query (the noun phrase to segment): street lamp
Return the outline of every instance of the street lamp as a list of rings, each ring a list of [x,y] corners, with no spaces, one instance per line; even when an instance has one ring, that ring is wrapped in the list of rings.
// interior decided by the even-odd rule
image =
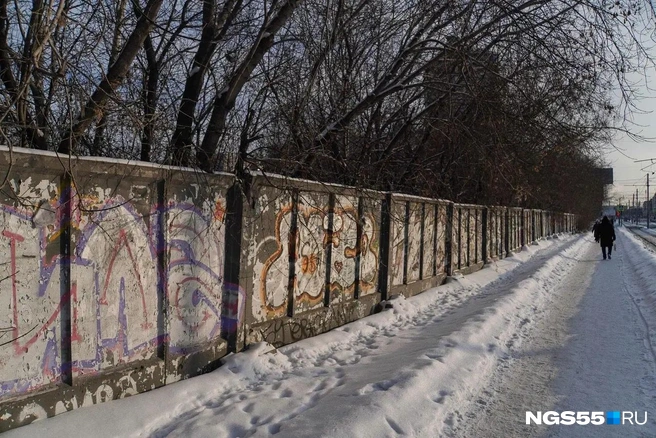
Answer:
[[[652,203],[649,192],[649,173],[647,173],[647,194],[646,192],[647,200],[647,227],[649,230],[650,226],[650,216],[652,207]],[[654,173],[653,171],[652,174]]]

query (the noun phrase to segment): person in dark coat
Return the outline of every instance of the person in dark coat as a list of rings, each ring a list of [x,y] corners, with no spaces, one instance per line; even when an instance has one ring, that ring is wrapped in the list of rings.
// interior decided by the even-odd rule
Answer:
[[[602,250],[603,259],[605,260],[608,253],[608,259],[611,259],[611,255],[612,251],[613,243],[616,239],[616,237],[613,225],[610,221],[607,216],[604,216],[599,226],[595,230],[595,240],[600,242]]]
[[[597,236],[597,230],[599,227],[601,223],[599,219],[597,219],[594,224],[592,228],[592,232],[596,242],[599,242],[599,240]]]

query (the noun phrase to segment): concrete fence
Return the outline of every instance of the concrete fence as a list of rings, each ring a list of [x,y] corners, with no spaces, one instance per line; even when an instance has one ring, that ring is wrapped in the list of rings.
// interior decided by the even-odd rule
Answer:
[[[571,214],[495,206],[488,207],[365,190],[259,174],[239,183],[229,174],[207,175],[184,169],[116,161],[71,158],[48,153],[0,149],[0,432],[32,421],[96,403],[129,396],[215,369],[229,351],[241,351],[253,342],[266,341],[278,347],[323,332],[373,313],[379,303],[396,294],[413,295],[442,283],[448,274],[473,272],[489,261],[504,258],[523,245],[555,234],[574,231],[575,218]]]

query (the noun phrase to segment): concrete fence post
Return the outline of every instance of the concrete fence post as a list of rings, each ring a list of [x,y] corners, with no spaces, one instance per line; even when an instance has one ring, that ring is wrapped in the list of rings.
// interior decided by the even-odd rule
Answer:
[[[298,212],[299,190],[295,189],[292,192],[292,206],[290,230],[288,243],[289,265],[287,292],[288,296],[287,303],[287,316],[292,317],[294,314],[294,288],[296,272],[296,243],[298,236]]]
[[[448,203],[446,209],[446,213],[447,217],[446,219],[445,242],[445,257],[446,273],[449,277],[453,275],[453,235],[454,207],[453,203]]]
[[[63,384],[69,385],[73,385],[73,381],[72,364],[73,360],[72,353],[72,320],[71,287],[71,218],[73,198],[72,195],[72,178],[70,172],[65,172],[61,179],[61,194],[59,207],[61,212],[60,227],[61,225],[60,244],[60,254],[61,258],[60,271],[60,311],[61,325],[60,329],[61,357],[61,380]]]
[[[167,213],[166,209],[167,187],[165,179],[160,179],[155,183],[156,201],[156,245],[157,267],[158,272],[157,285],[158,305],[159,309],[157,323],[158,329],[158,333],[162,339],[158,346],[158,357],[169,364],[169,341],[168,336],[164,336],[169,330],[168,314],[170,316],[171,308],[167,291],[168,275],[168,264],[169,260],[167,248]]]
[[[327,307],[330,305],[331,280],[332,258],[334,224],[335,206],[335,194],[331,192],[329,195],[328,208],[327,217],[328,217],[326,233],[327,237],[324,247],[325,248],[326,260],[325,267],[326,265],[324,292],[324,306]],[[383,246],[381,246],[381,252],[385,247]]]
[[[409,233],[410,211],[410,204],[407,200],[405,203],[405,212],[403,222],[404,241],[403,242],[403,284],[408,284],[408,264],[409,242]]]
[[[487,206],[482,209],[482,258],[483,263],[488,263],[489,254],[488,253],[489,249],[488,247],[489,243],[488,232],[489,227],[488,226],[489,210]]]
[[[360,280],[362,244],[363,225],[364,217],[364,202],[362,197],[358,197],[357,215],[356,222],[356,253],[355,260],[354,299],[359,299],[361,290]]]
[[[378,281],[378,289],[381,296],[381,300],[387,300],[389,297],[389,275],[390,259],[391,255],[390,248],[391,243],[390,239],[391,229],[391,209],[392,197],[391,193],[387,193],[381,204],[381,218],[380,241],[380,251]]]
[[[507,257],[510,253],[510,223],[509,225],[510,219],[510,212],[508,208],[507,209],[506,207],[504,217],[505,215],[505,227],[504,225],[505,231],[504,243],[505,257]]]
[[[243,216],[244,201],[240,186],[236,182],[228,190],[226,194],[225,239],[224,284],[222,294],[222,320],[221,337],[227,341],[229,351],[234,352],[238,350],[239,327],[235,320],[227,318],[229,312],[231,317],[238,310],[239,302],[240,275],[242,244]]]

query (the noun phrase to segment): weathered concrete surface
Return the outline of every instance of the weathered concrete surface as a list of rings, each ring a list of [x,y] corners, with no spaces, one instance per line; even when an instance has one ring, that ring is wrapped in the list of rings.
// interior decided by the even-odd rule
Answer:
[[[422,237],[422,220],[421,213],[423,204],[415,202],[408,202],[409,211],[408,222],[406,223],[407,231],[407,270],[406,275],[408,284],[416,281],[420,279],[420,265],[423,254],[421,245]]]
[[[166,268],[166,291],[164,307],[168,307],[165,331],[169,336],[163,352],[167,359],[167,383],[198,374],[219,365],[217,361],[227,353],[227,344],[221,336],[221,330],[236,330],[243,313],[244,297],[237,294],[227,299],[224,295],[233,292],[224,282],[225,246],[226,191],[233,182],[233,178],[223,175],[210,175],[187,172],[176,172],[167,177],[165,186],[166,192],[161,195],[166,205],[160,205],[158,213],[165,219],[166,227],[161,234],[166,244],[164,255],[160,251],[160,263]],[[229,301],[231,308],[224,308],[224,301]]]
[[[422,221],[423,226],[422,237],[423,257],[421,275],[421,279],[426,279],[435,276],[437,272],[436,264],[437,244],[437,222],[436,217],[437,205],[423,204]]]
[[[0,295],[1,320],[0,375],[0,431],[46,415],[52,415],[84,405],[142,392],[217,367],[219,358],[226,354],[226,343],[220,335],[222,313],[223,221],[226,188],[233,183],[231,176],[211,176],[211,180],[195,186],[189,180],[195,173],[119,162],[100,163],[93,160],[63,160],[53,154],[0,152],[0,169],[7,175],[0,200],[0,277],[4,293]]]
[[[487,218],[488,222],[487,231],[487,260],[497,260],[505,256],[505,225],[506,209],[503,207],[495,207],[488,207],[488,214]]]
[[[411,296],[442,283],[446,277],[445,253],[446,241],[446,226],[447,222],[446,211],[447,202],[411,196],[393,194],[392,198],[391,241],[390,245],[391,257],[391,266],[389,276],[390,294],[400,294]]]
[[[513,252],[522,247],[522,230],[521,226],[522,222],[521,218],[522,214],[522,208],[508,208],[508,252]]]
[[[376,305],[380,302],[380,294],[373,294],[362,298],[334,304],[330,306],[308,311],[291,317],[286,316],[257,324],[247,325],[246,344],[263,341],[267,342],[277,347],[291,343],[326,332],[340,326],[372,314]]]
[[[382,213],[382,198],[381,194],[375,192],[371,195],[366,195],[360,197],[360,201],[362,215],[361,220],[362,228],[360,250],[359,289],[359,296],[362,297],[369,295],[376,294],[379,289],[378,281],[379,281],[381,233]]]
[[[390,271],[391,275],[390,284],[393,286],[403,285],[406,281],[405,276],[405,271],[406,239],[405,235],[406,219],[406,201],[397,200],[394,196],[392,202],[390,223],[391,229],[390,248],[391,260]]]
[[[447,271],[447,244],[446,246],[447,238],[447,223],[448,219],[447,214],[447,202],[438,203],[437,208],[437,220],[436,239],[437,243],[436,260],[436,276],[446,275]]]
[[[475,205],[465,204],[454,204],[454,208],[451,240],[452,244],[451,272],[464,274],[476,271],[482,267],[484,262],[484,250],[483,245],[487,240],[488,234],[484,240],[483,225],[483,211],[484,207]]]
[[[157,187],[155,183],[161,176],[157,169],[134,167],[128,176],[124,167],[117,164],[106,164],[99,171],[97,163],[77,162],[70,169],[70,232],[71,250],[70,267],[72,310],[71,344],[73,348],[72,357],[73,378],[94,374],[137,361],[157,361],[157,350],[163,339],[160,296],[158,285],[157,242],[153,239],[159,226],[157,214],[153,214],[157,207]],[[165,383],[159,380],[156,385]]]
[[[70,299],[70,295],[62,286],[62,273],[65,260],[61,255],[62,224],[66,219],[60,215],[62,175],[53,159],[45,162],[36,156],[22,160],[10,167],[8,154],[0,154],[1,178],[6,179],[0,194],[0,291],[0,343],[4,344],[0,349],[0,400],[39,390],[62,381],[62,367],[66,368],[70,382],[70,347],[62,342],[62,327],[61,302]],[[12,418],[3,418],[2,423],[11,422]],[[70,321],[70,315],[65,315],[65,320]],[[62,347],[67,348],[63,355]]]
[[[97,376],[78,378],[74,386],[64,385],[52,385],[11,400],[0,405],[0,414],[2,418],[0,425],[0,431],[4,431],[42,419],[67,412],[74,409],[126,397],[154,389],[153,381],[164,382],[164,361],[158,363],[134,362],[131,367],[120,367]]]
[[[332,257],[330,269],[330,303],[342,303],[353,299],[354,297],[357,274],[358,238],[358,207],[359,199],[354,196],[340,195],[335,195],[335,207],[333,220],[332,243]]]
[[[282,345],[315,334],[321,333],[371,313],[380,296],[377,292],[379,269],[381,208],[384,194],[375,192],[358,192],[353,189],[275,177],[256,176],[251,183],[251,201],[243,205],[244,224],[242,242],[242,264],[245,268],[241,278],[250,279],[245,284],[247,308],[244,325],[246,345],[257,340],[266,340],[276,345]]]

